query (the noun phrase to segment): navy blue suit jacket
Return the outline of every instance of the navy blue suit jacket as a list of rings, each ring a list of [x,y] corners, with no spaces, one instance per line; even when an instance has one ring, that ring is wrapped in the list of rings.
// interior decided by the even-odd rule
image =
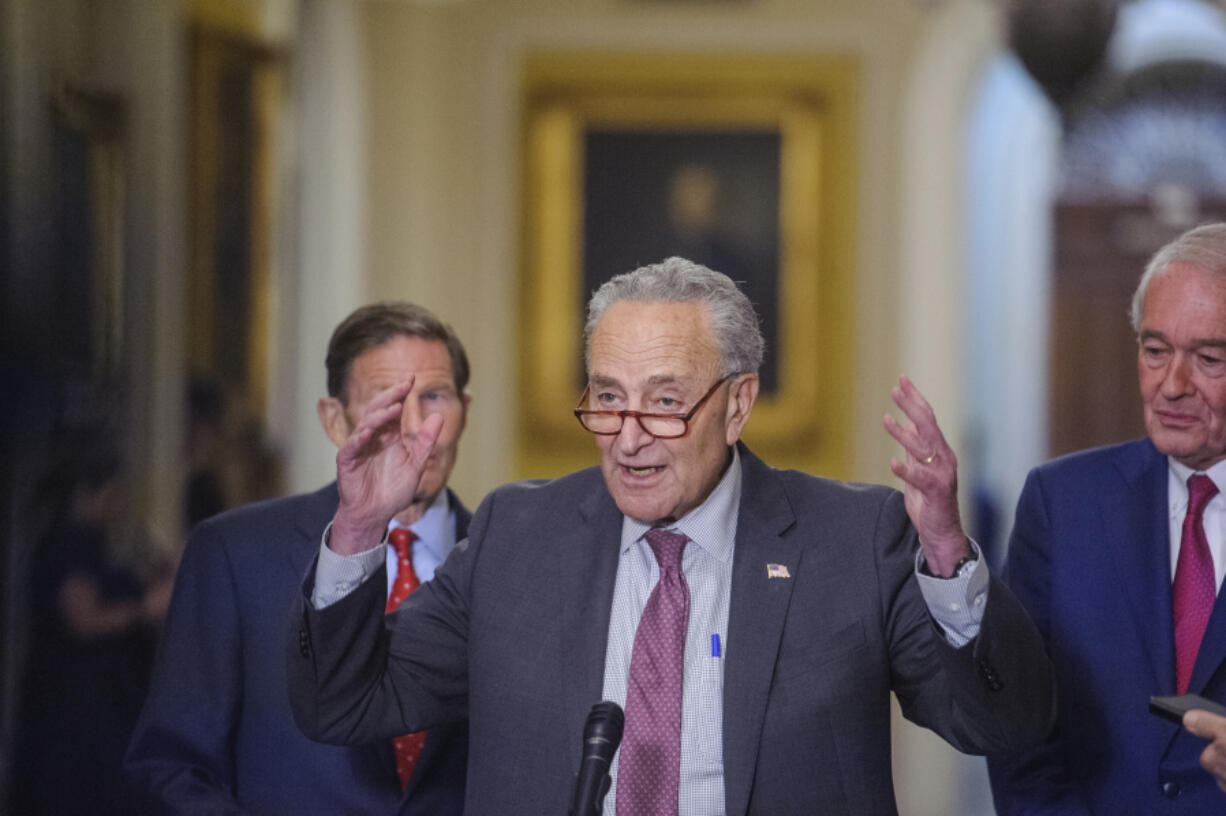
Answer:
[[[709,746],[723,761],[727,814],[823,814],[830,816],[893,816],[896,812],[890,767],[890,692],[895,691],[905,714],[966,751],[984,752],[1044,738],[1052,714],[1051,669],[1036,631],[1007,588],[993,580],[979,638],[961,649],[951,648],[931,618],[913,574],[918,543],[899,492],[878,486],[852,485],[769,467],[741,446],[743,485],[735,543],[725,663],[712,699],[723,706],[723,743]],[[468,537],[432,580],[389,616],[381,614],[378,574],[334,605],[315,611],[305,596],[298,600],[299,628],[288,637],[291,695],[295,715],[305,731],[328,741],[354,742],[467,714],[471,732],[467,814],[494,816],[564,814],[580,759],[584,720],[600,697],[623,518],[595,467],[550,482],[509,484],[488,495],[475,515]],[[788,577],[772,577],[767,565],[785,565]]]
[[[125,760],[128,773],[152,796],[154,808],[172,813],[357,814],[393,814],[431,816],[462,813],[467,755],[467,724],[463,722],[430,731],[407,789],[401,793],[389,740],[343,748],[312,742],[295,726],[289,706],[283,644],[287,628],[287,613],[320,546],[321,535],[339,504],[335,484],[314,493],[245,506],[202,522],[194,531],[180,566],[150,692]],[[449,495],[457,520],[457,539],[466,535],[470,515],[453,495]]]
[[[988,758],[997,808],[1001,816],[1020,814],[1097,814],[1101,816],[1173,816],[1177,814],[1226,814],[1226,796],[1197,762],[1206,742],[1147,712],[1149,696],[1175,694],[1175,669],[1169,541],[1168,461],[1148,439],[1068,455],[1031,471],[1020,498],[1004,576],[1042,631],[1056,669],[1060,695],[1057,727],[1051,740],[1039,751]],[[1226,703],[1226,601],[1219,594],[1188,690]]]

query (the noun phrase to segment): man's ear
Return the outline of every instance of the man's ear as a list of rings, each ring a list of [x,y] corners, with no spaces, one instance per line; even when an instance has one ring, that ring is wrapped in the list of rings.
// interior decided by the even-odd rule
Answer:
[[[352,429],[343,404],[336,397],[326,397],[320,399],[317,404],[317,412],[322,426],[328,437],[338,449],[343,446]]]
[[[726,443],[731,446],[738,441],[742,430],[747,421],[759,391],[760,383],[758,374],[743,374],[734,379],[730,387],[726,413]]]

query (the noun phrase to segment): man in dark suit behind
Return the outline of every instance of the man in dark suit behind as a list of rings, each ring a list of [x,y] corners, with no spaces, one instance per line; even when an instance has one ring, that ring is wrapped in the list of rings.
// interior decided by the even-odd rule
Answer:
[[[462,812],[467,751],[466,723],[460,722],[430,730],[416,758],[395,756],[391,738],[341,748],[310,741],[293,724],[287,694],[283,650],[285,614],[320,543],[322,531],[338,507],[337,487],[334,483],[314,493],[250,505],[206,520],[194,530],[179,570],[151,690],[125,760],[127,769],[159,809],[168,812],[299,814],[457,814]],[[340,447],[373,397],[394,383],[415,378],[395,432],[410,439],[429,421],[434,448],[415,490],[405,494],[384,524],[413,531],[408,570],[392,555],[387,566],[426,581],[467,531],[470,515],[447,486],[471,397],[465,390],[470,372],[465,350],[452,329],[422,307],[407,303],[380,303],[357,309],[334,330],[326,356],[328,396],[318,402],[318,413],[326,434]],[[384,599],[399,581],[392,579],[381,589]]]
[[[1226,813],[1226,795],[1198,764],[1206,740],[1147,712],[1149,696],[1191,692],[1226,704],[1226,603],[1218,592],[1226,560],[1226,368],[1226,223],[1190,230],[1159,251],[1146,267],[1132,301],[1132,323],[1138,338],[1138,373],[1148,438],[1064,456],[1031,471],[1020,496],[1004,576],[1030,612],[1048,644],[1060,689],[1060,715],[1052,738],[1038,750],[988,757],[996,805],[1000,814],[1096,814],[1100,816],[1170,816]],[[1189,722],[1207,737],[1213,736],[1214,719],[1203,714]],[[1208,764],[1226,747],[1226,724],[1218,721],[1218,747],[1205,756]]]
[[[614,762],[606,812],[621,814],[894,814],[889,731],[891,689],[907,715],[964,750],[980,752],[1043,738],[1052,712],[1050,667],[1035,630],[1007,589],[993,580],[962,531],[956,504],[956,462],[926,402],[905,377],[893,397],[912,422],[885,421],[907,453],[892,469],[906,484],[905,495],[883,487],[845,484],[768,467],[738,441],[756,398],[763,344],[754,309],[729,278],[677,257],[610,280],[591,298],[587,331],[588,388],[575,414],[596,437],[602,465],[551,482],[506,485],[484,500],[462,545],[428,585],[385,621],[379,610],[383,555],[377,546],[388,514],[401,502],[430,446],[426,427],[409,446],[394,430],[407,382],[376,397],[337,457],[341,501],[298,610],[302,622],[288,644],[294,717],[310,736],[351,743],[468,715],[471,724],[467,814],[565,814],[579,760],[584,721],[594,703],[605,698],[626,707],[626,733]],[[370,578],[355,587],[336,587],[340,565]]]

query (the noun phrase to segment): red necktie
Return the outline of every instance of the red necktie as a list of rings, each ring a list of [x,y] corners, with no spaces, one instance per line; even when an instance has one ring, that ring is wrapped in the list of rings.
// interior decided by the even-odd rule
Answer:
[[[398,557],[397,576],[388,598],[385,611],[391,613],[420,583],[413,569],[411,560],[412,544],[418,537],[408,529],[398,527],[391,530],[389,534],[389,542],[396,552]],[[424,743],[426,732],[422,731],[396,737],[393,742],[398,774],[402,787],[406,786]]]
[[[672,531],[650,530],[645,536],[659,564],[660,579],[648,598],[637,628],[631,656],[625,712],[626,722],[619,763],[616,803],[617,816],[664,816],[678,813],[679,790],[682,689],[684,650],[689,611],[689,589],[680,565],[687,536]]]
[[[1176,654],[1177,690],[1181,694],[1187,691],[1196,658],[1216,598],[1216,583],[1213,562],[1203,524],[1203,516],[1206,505],[1218,492],[1217,486],[1206,475],[1196,474],[1188,478],[1189,501],[1182,531],[1181,543],[1172,590]]]

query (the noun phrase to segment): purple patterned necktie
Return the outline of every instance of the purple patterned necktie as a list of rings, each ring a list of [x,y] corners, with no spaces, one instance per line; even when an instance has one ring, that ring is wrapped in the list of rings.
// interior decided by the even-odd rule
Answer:
[[[626,722],[619,763],[616,803],[617,816],[664,816],[678,813],[679,791],[682,688],[684,649],[689,611],[689,589],[681,569],[681,556],[688,537],[676,532],[654,529],[644,535],[659,564],[660,578],[648,599],[637,628],[632,652],[625,710]]]
[[[1188,478],[1189,502],[1182,530],[1181,544],[1172,589],[1176,653],[1177,691],[1181,694],[1186,692],[1204,632],[1215,602],[1216,584],[1213,562],[1203,524],[1204,508],[1218,492],[1218,488],[1210,478],[1199,473]]]

